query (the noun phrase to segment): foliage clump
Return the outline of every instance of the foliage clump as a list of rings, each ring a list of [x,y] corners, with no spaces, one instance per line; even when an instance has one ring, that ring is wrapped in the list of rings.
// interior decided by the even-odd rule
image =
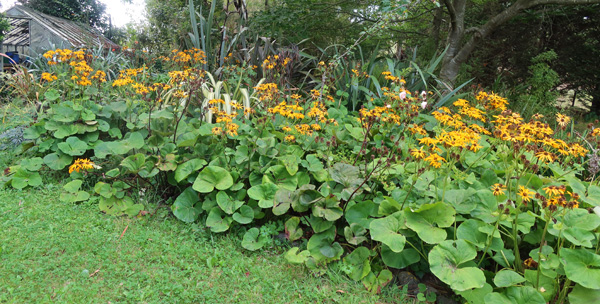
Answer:
[[[185,222],[201,222],[214,233],[244,228],[243,247],[250,251],[272,245],[274,233],[282,229],[293,247],[284,254],[287,260],[322,274],[332,262],[340,261],[347,276],[363,283],[368,290],[377,292],[394,278],[390,269],[410,269],[430,272],[468,301],[528,301],[532,303],[562,302],[568,295],[572,300],[600,289],[590,278],[600,276],[596,268],[600,219],[592,210],[599,206],[600,194],[596,173],[588,165],[590,151],[594,152],[600,139],[599,129],[591,127],[583,135],[570,131],[571,118],[561,113],[548,117],[538,114],[526,119],[508,108],[508,100],[492,92],[478,91],[445,104],[435,103],[427,92],[415,93],[407,90],[405,78],[395,70],[367,77],[379,80],[377,90],[365,92],[370,97],[357,112],[348,112],[331,84],[304,91],[278,84],[283,74],[269,67],[272,60],[287,66],[285,55],[265,61],[261,71],[269,81],[252,79],[259,67],[230,63],[221,81],[204,69],[206,53],[196,48],[153,59],[154,66],[129,67],[117,72],[95,68],[97,59],[83,51],[55,50],[47,53],[48,74],[34,75],[41,93],[38,118],[25,132],[24,157],[3,173],[2,183],[18,189],[40,186],[49,170],[70,176],[61,200],[66,203],[94,200],[102,212],[113,215],[143,216],[146,207],[138,195],[146,191],[158,192],[177,218]],[[317,72],[327,76],[336,66],[319,62]]]

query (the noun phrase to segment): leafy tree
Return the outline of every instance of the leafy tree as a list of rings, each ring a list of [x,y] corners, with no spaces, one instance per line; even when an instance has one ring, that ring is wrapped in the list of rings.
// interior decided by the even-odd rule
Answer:
[[[0,40],[1,42],[4,38],[5,33],[7,32],[10,27],[10,25],[7,19],[4,14],[0,13]]]
[[[514,18],[527,9],[542,5],[578,5],[600,3],[600,0],[520,0],[512,1],[506,0],[498,2],[501,8],[497,14],[491,15],[487,21],[478,20],[478,24],[468,24],[466,23],[469,10],[482,1],[452,0],[441,1],[448,13],[450,24],[450,30],[448,31],[447,42],[448,49],[443,60],[440,75],[445,80],[451,84],[455,81],[461,67],[481,42],[487,38],[502,25]]]
[[[108,25],[107,22],[107,15],[105,14],[106,6],[98,0],[18,0],[22,5],[29,7],[46,14],[62,18],[69,20],[81,22],[100,29],[106,29]]]

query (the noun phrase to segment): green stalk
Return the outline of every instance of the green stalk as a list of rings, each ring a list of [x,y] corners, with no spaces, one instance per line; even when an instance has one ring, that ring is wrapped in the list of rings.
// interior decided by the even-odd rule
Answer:
[[[493,240],[493,237],[495,233],[498,228],[501,216],[503,215],[501,214],[500,213],[497,220],[493,232],[492,230],[492,234],[488,237],[488,240],[482,256],[477,265],[479,266],[482,263]]]
[[[536,289],[540,288],[539,287],[539,284],[541,269],[540,265],[541,261],[542,249],[544,245],[545,237],[549,223],[551,219],[549,215],[546,221],[546,223],[543,231],[539,249],[538,254],[538,262],[537,260],[538,265],[536,283]]]

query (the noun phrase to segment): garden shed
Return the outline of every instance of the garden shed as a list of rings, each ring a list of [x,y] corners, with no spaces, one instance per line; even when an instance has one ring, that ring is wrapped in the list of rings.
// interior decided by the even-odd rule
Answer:
[[[88,25],[45,14],[24,6],[16,5],[6,11],[5,14],[9,21],[11,27],[5,35],[1,48],[1,53],[17,53],[21,55],[31,56],[42,53],[51,48],[70,48],[91,47],[118,48],[119,46]]]

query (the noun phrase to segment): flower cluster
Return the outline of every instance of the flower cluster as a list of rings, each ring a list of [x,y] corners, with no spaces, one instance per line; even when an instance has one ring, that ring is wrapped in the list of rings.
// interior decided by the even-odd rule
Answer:
[[[42,79],[48,82],[53,82],[51,81],[57,80],[57,76],[54,75],[50,73],[44,72],[43,74],[42,72],[41,79]]]
[[[84,159],[79,158],[75,160],[75,161],[69,168],[69,173],[72,173],[73,171],[78,172],[80,172],[80,170],[89,170],[94,169],[95,165],[92,161],[86,158]]]

